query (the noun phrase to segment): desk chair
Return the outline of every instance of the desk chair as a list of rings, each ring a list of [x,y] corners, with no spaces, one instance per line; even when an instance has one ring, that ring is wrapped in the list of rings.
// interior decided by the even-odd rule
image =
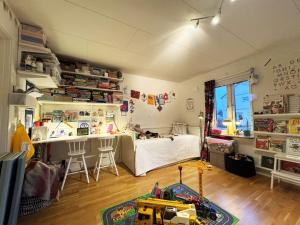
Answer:
[[[62,185],[61,190],[63,190],[64,186],[67,176],[73,174],[78,173],[85,172],[87,181],[87,183],[89,183],[89,179],[88,172],[85,159],[85,152],[86,154],[85,147],[85,143],[87,140],[87,138],[82,138],[80,139],[79,139],[67,141],[65,142],[67,143],[69,148],[68,153],[69,158],[67,168],[65,172],[64,179]],[[82,164],[83,164],[84,170],[74,171],[76,172],[69,172],[71,163],[80,163],[80,167],[82,168]]]
[[[96,181],[98,181],[99,177],[99,173],[101,168],[111,167],[112,168],[114,167],[116,175],[119,176],[118,170],[116,165],[114,157],[115,155],[115,150],[113,146],[115,137],[102,137],[100,138],[99,139],[100,145],[98,149],[99,153],[98,159],[97,159],[94,172],[97,170],[97,174]],[[102,165],[103,161],[101,161],[105,158],[108,158],[110,162],[108,165]]]

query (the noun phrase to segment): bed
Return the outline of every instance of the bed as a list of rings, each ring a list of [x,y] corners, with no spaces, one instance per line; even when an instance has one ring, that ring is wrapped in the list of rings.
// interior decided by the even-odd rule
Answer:
[[[136,140],[134,137],[130,138],[129,136],[122,138],[122,162],[137,176],[141,176],[146,175],[147,172],[152,170],[158,168],[175,163],[198,157],[200,156],[200,151],[199,136],[186,134],[187,135],[183,135],[173,136],[173,141],[170,137],[148,139],[144,140]]]

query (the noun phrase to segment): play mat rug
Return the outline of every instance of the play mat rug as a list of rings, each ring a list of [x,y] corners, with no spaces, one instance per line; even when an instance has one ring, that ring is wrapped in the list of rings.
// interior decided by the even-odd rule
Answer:
[[[137,213],[136,205],[135,203],[135,199],[127,201],[112,207],[105,209],[100,210],[100,219],[103,225],[134,225],[134,219]],[[209,220],[208,225],[232,225],[236,224],[240,220],[233,215],[211,202],[209,203],[213,206],[217,212],[218,218],[216,221]],[[183,184],[173,184],[165,189],[172,189],[177,194],[186,194],[196,196],[198,196],[198,193],[187,186]],[[150,194],[144,195],[138,198],[146,198],[150,197]]]

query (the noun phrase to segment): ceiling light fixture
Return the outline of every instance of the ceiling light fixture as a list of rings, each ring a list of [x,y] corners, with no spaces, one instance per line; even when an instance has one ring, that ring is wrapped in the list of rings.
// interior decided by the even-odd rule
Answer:
[[[221,0],[221,3],[217,14],[213,16],[207,16],[196,18],[191,19],[192,23],[194,21],[196,21],[195,28],[198,28],[200,23],[200,20],[211,19],[211,23],[212,25],[216,25],[220,23],[221,18],[222,8],[224,0]],[[229,1],[233,2],[236,0],[231,0]]]
[[[218,25],[220,22],[221,17],[220,19],[221,14],[219,13],[213,17],[211,21],[211,24],[214,25]]]

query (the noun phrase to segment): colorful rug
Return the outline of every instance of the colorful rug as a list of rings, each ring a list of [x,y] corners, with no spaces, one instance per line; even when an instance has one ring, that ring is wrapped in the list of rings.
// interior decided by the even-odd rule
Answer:
[[[135,202],[136,198],[132,200],[128,201],[106,209],[102,209],[100,212],[100,218],[102,222],[101,225],[133,225],[134,221],[137,211]],[[214,207],[217,212],[218,218],[216,221],[208,220],[207,225],[235,225],[240,220],[233,215],[211,202],[210,203],[211,206]],[[165,189],[171,189],[177,194],[186,194],[196,196],[198,196],[198,193],[187,186],[183,184],[173,184]],[[145,199],[151,196],[147,194],[139,197]]]

